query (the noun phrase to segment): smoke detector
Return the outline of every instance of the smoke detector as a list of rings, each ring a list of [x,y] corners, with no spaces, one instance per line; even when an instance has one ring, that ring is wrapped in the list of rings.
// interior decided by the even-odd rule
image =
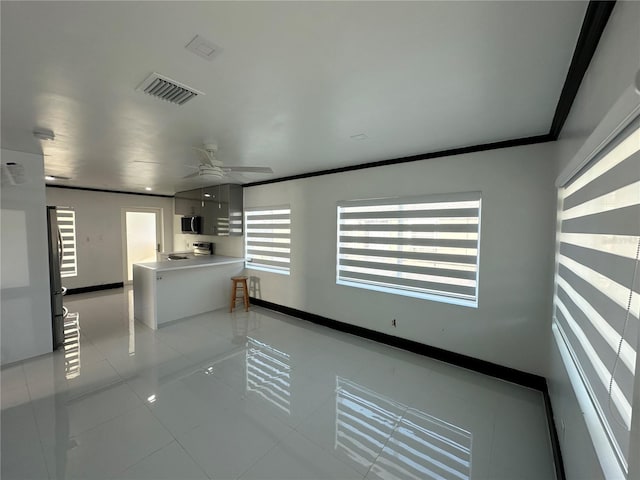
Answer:
[[[200,35],[197,35],[184,47],[189,51],[197,55],[210,61],[212,60],[215,54],[219,49],[219,47]]]

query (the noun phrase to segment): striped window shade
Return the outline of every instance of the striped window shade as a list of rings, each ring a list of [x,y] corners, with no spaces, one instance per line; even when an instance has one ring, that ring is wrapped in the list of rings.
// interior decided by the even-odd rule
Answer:
[[[290,275],[291,211],[289,206],[278,207],[252,208],[245,210],[245,268],[255,269]]]
[[[629,458],[629,445],[640,309],[640,276],[638,261],[640,244],[640,122],[636,121],[628,127],[559,190],[560,203],[557,242],[554,306],[554,323],[561,335],[597,413],[621,464],[626,470]]]
[[[62,258],[61,277],[73,277],[77,276],[76,234],[75,210],[57,206],[56,210],[58,226],[62,240],[63,253]]]
[[[474,307],[478,305],[478,288],[481,196],[480,192],[338,202],[337,284]]]

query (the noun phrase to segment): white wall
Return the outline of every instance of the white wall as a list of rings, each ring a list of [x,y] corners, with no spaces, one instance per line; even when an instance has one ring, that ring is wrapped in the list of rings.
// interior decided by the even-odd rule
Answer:
[[[556,147],[558,151],[557,172],[562,171],[614,103],[631,83],[640,66],[640,2],[617,2],[580,89]],[[552,339],[551,345],[549,387],[557,428],[560,433],[565,468],[568,479],[604,479],[579,406],[556,344]],[[631,444],[631,452],[640,452],[640,442],[637,437]],[[636,396],[633,407],[636,422],[640,406]],[[562,421],[566,427],[563,437],[561,426]],[[636,392],[640,389],[636,375]]]
[[[0,277],[1,299],[1,363],[6,364],[52,351],[52,328],[45,198],[44,166],[42,156],[11,151],[2,149],[1,154],[3,163],[15,162],[23,165],[27,182],[19,185],[13,185],[3,180],[1,190],[1,273]]]
[[[122,282],[124,281],[122,208],[161,208],[163,212],[164,236],[164,250],[173,250],[173,198],[112,193],[48,187],[46,191],[47,205],[67,206],[75,208],[76,214],[78,276],[63,279],[63,284],[68,288],[76,288]]]
[[[554,200],[552,148],[548,143],[423,161],[245,188],[245,207],[291,204],[292,231],[291,276],[252,271],[252,275],[260,278],[263,299],[344,322],[412,340],[536,374],[547,375],[550,297],[549,279],[552,273]],[[336,249],[336,202],[340,200],[482,190],[482,206],[479,291],[479,308],[475,309],[337,285],[335,281]],[[395,317],[398,327],[392,327],[391,322]]]

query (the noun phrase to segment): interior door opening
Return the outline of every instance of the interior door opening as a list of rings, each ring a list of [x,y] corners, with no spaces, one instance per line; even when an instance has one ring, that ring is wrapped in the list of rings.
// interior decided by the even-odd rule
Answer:
[[[125,209],[123,212],[125,244],[124,252],[125,256],[125,268],[126,272],[125,283],[131,283],[133,279],[133,264],[137,263],[152,262],[157,261],[157,252],[162,251],[162,215],[161,209]]]

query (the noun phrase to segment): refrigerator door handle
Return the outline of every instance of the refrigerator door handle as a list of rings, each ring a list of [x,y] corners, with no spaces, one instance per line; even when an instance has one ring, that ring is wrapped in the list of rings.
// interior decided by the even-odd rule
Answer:
[[[63,260],[64,249],[63,246],[61,233],[59,227],[57,231],[58,242],[58,246],[59,262],[60,270],[62,270]]]

